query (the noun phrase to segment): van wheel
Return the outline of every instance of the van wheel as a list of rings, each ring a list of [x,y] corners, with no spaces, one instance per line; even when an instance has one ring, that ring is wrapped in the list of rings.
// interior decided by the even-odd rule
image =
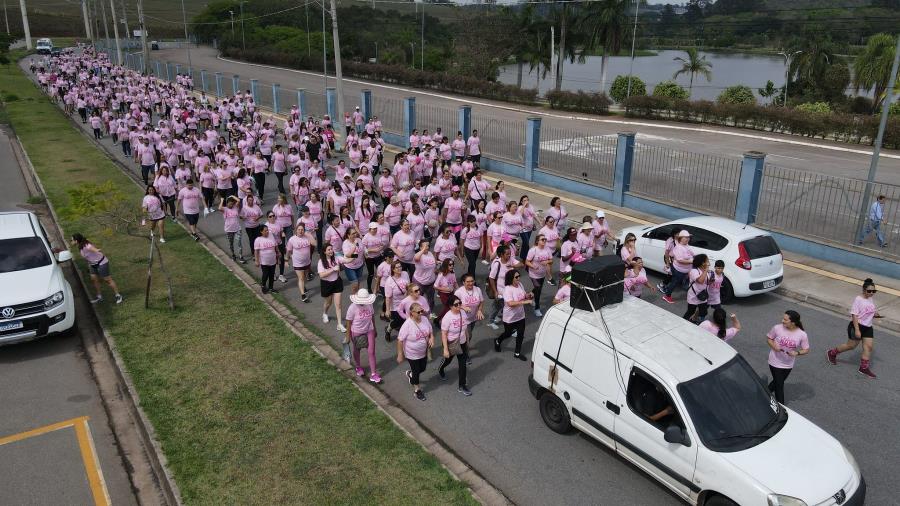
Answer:
[[[719,495],[714,495],[704,502],[704,506],[738,506],[738,504],[731,500],[726,497]]]
[[[545,392],[541,397],[539,402],[541,415],[543,420],[548,427],[555,432],[562,434],[568,433],[571,429],[569,413],[563,402],[555,395],[549,392]]]
[[[720,295],[722,304],[729,303],[733,300],[734,296],[734,292],[732,284],[728,278],[724,278],[722,285]]]

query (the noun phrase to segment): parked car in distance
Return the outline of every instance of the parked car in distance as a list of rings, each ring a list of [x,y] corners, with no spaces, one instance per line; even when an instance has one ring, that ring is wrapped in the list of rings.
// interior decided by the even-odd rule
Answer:
[[[604,445],[645,472],[690,504],[709,506],[863,506],[867,485],[852,454],[839,441],[799,414],[778,403],[745,359],[724,341],[680,317],[641,299],[628,296],[621,302],[593,311],[573,310],[567,301],[552,307],[545,314],[535,338],[528,384],[548,428],[562,434],[574,427]]]
[[[53,47],[51,39],[47,38],[41,38],[37,40],[35,47],[38,54],[50,54]]]
[[[59,57],[62,53],[62,49],[59,47],[53,47],[51,50],[50,55],[55,57]]]
[[[722,297],[723,303],[732,297],[745,297],[774,290],[783,282],[783,255],[775,240],[769,232],[725,218],[705,216],[696,216],[654,225],[628,227],[621,230],[616,240],[621,243],[629,232],[636,236],[636,254],[642,258],[646,269],[664,273],[664,254],[666,241],[671,235],[673,230],[686,230],[691,234],[690,245],[695,254],[705,253],[709,256],[711,266],[720,258],[725,264]]]
[[[34,339],[71,330],[75,321],[75,306],[71,287],[65,278],[59,264],[71,260],[73,255],[66,249],[54,255],[46,234],[36,215],[29,212],[0,212],[0,287],[4,287],[0,292],[0,346]]]

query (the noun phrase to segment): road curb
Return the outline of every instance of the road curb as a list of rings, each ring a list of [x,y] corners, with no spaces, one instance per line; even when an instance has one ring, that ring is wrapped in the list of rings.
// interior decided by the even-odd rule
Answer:
[[[140,405],[139,397],[115,344],[115,339],[103,325],[93,306],[88,308],[94,323],[104,338],[93,343],[82,342],[88,356],[92,374],[102,391],[111,392],[126,404],[130,420],[123,420],[111,410],[107,396],[103,396],[103,404],[113,428],[112,432],[122,455],[136,499],[142,504],[162,504],[177,506],[182,504],[177,486],[167,467],[167,461],[155,436],[155,430]],[[57,212],[48,198],[40,179],[19,137],[15,134],[14,152],[22,157],[20,166],[29,171],[26,183],[30,190],[44,197],[57,232],[64,245],[66,236],[60,224]],[[97,363],[106,361],[111,364],[119,384],[113,386],[100,384],[96,369]],[[120,434],[132,432],[122,422],[134,424],[142,448],[128,448]],[[72,262],[70,266],[78,283],[78,290],[87,297],[88,289],[81,272]],[[150,482],[156,488],[154,497],[149,497],[145,486],[141,488],[140,483],[149,484],[146,476],[135,476],[144,473],[151,473]],[[130,457],[137,451],[143,452],[150,469]],[[99,343],[101,350],[93,346]]]
[[[339,371],[402,431],[437,459],[444,468],[456,479],[466,484],[474,498],[483,504],[491,506],[503,506],[513,504],[502,492],[487,481],[473,468],[464,461],[448,446],[381,390],[366,380],[356,377],[353,366],[344,361],[336,349],[301,322],[290,308],[269,294],[263,295],[258,281],[202,232],[198,230],[201,237],[200,243],[207,251],[230,271],[267,306],[297,336],[310,344],[315,351]],[[115,349],[114,339],[104,330],[104,336],[111,340],[109,347],[127,387],[129,394],[136,403],[135,407],[141,423],[141,433],[148,438],[150,447],[157,455],[159,470],[167,481],[171,481],[172,504],[181,505],[177,487],[166,465],[166,460],[156,439],[153,427],[139,406],[139,397]],[[73,126],[136,184],[141,185],[137,175],[113,156],[105,146],[97,142],[75,123],[73,117],[67,116]],[[179,221],[179,226],[184,230],[184,224]]]

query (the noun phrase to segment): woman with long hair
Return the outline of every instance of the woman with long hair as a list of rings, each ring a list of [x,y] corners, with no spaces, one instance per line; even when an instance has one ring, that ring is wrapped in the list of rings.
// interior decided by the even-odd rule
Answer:
[[[335,318],[337,321],[337,330],[342,333],[346,333],[346,329],[341,321],[342,312],[341,303],[341,295],[344,289],[343,282],[340,276],[341,265],[336,256],[334,248],[331,244],[326,244],[323,248],[318,263],[317,268],[320,279],[320,292],[323,299],[323,309],[322,320],[324,324],[329,322],[328,310],[333,305],[335,309]]]
[[[521,349],[525,334],[525,312],[524,305],[534,305],[534,296],[530,293],[526,293],[520,281],[520,274],[517,269],[510,269],[505,276],[505,285],[503,291],[503,299],[504,303],[502,320],[504,324],[504,332],[494,340],[494,350],[500,353],[502,342],[507,338],[515,334],[516,343],[514,357],[523,361],[527,360]]]
[[[808,354],[810,349],[808,337],[803,327],[799,313],[793,310],[787,310],[783,316],[781,323],[773,326],[767,335],[767,342],[770,349],[768,360],[769,369],[772,375],[772,380],[767,387],[773,393],[779,403],[785,404],[784,389],[785,382],[794,366],[796,357]]]
[[[431,322],[424,316],[425,310],[416,302],[409,309],[410,316],[402,325],[399,330],[397,342],[397,363],[402,364],[405,358],[410,366],[405,372],[409,382],[413,386],[414,396],[423,402],[427,399],[420,387],[420,376],[427,366],[427,352],[435,344]]]
[[[472,396],[471,392],[467,386],[467,370],[468,348],[466,327],[467,317],[461,299],[451,294],[448,300],[449,309],[441,319],[441,338],[443,350],[443,360],[437,372],[442,380],[446,379],[445,368],[452,363],[454,357],[458,357],[459,378],[457,390],[465,396]]]
[[[728,341],[734,337],[741,329],[741,324],[735,313],[730,314],[732,326],[728,328],[726,318],[726,311],[720,307],[716,307],[713,311],[711,320],[704,320],[699,327],[715,335],[724,341]]]
[[[876,375],[870,370],[870,363],[874,345],[874,331],[873,326],[875,318],[881,318],[873,299],[877,291],[874,281],[870,278],[866,278],[862,285],[862,293],[856,296],[852,304],[850,311],[851,320],[848,325],[847,330],[848,340],[843,344],[828,350],[827,355],[828,362],[836,366],[838,354],[855,349],[862,342],[863,347],[860,360],[859,373],[871,379],[875,379]]]
[[[254,241],[255,264],[261,269],[261,285],[263,294],[270,293],[279,293],[274,287],[275,267],[281,254],[276,241],[271,235],[267,226],[260,227],[260,234]]]
[[[385,302],[385,308],[383,312],[383,319],[390,321],[385,330],[385,337],[387,341],[391,341],[391,330],[399,330],[403,323],[403,319],[398,312],[400,307],[401,302],[407,293],[407,288],[410,282],[408,273],[404,270],[401,262],[395,259],[390,267],[390,274],[385,278],[383,277],[381,282],[384,290]]]
[[[536,243],[534,247],[529,249],[525,262],[532,285],[532,292],[534,303],[534,315],[539,318],[543,316],[540,307],[540,299],[544,282],[548,271],[552,265],[553,252],[547,244],[547,240],[544,236],[539,234],[536,238]]]
[[[90,301],[95,304],[103,300],[100,283],[100,278],[114,291],[116,304],[123,303],[123,297],[120,292],[110,273],[109,260],[104,253],[80,233],[76,233],[72,235],[72,244],[78,248],[81,255],[89,265],[90,275],[92,283],[96,293],[96,297]]]
[[[158,230],[160,243],[165,243],[165,212],[163,209],[163,202],[158,193],[156,187],[152,185],[148,185],[145,191],[145,195],[142,200],[142,208],[145,217],[142,224],[149,220],[150,222],[149,226],[151,234],[151,238]]]

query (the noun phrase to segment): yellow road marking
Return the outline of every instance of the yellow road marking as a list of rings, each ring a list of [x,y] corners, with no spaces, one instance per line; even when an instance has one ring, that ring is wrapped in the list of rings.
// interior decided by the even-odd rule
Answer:
[[[0,438],[0,446],[16,442],[46,434],[70,427],[74,428],[86,474],[94,501],[95,506],[107,506],[111,503],[102,473],[88,424],[89,417],[84,416],[52,424]]]
[[[832,279],[842,281],[857,286],[861,285],[863,280],[858,279],[785,259],[783,261],[785,265],[816,274]],[[606,214],[631,221],[643,225],[652,225],[656,223],[645,220],[641,218],[614,211],[605,210]],[[547,197],[557,196],[534,187],[520,184],[515,182],[505,181],[506,185]],[[598,207],[584,202],[566,197],[565,201],[588,209],[592,209]],[[900,291],[882,286],[878,288],[880,292],[896,296],[900,296]],[[496,181],[500,179],[484,176],[485,180]]]

